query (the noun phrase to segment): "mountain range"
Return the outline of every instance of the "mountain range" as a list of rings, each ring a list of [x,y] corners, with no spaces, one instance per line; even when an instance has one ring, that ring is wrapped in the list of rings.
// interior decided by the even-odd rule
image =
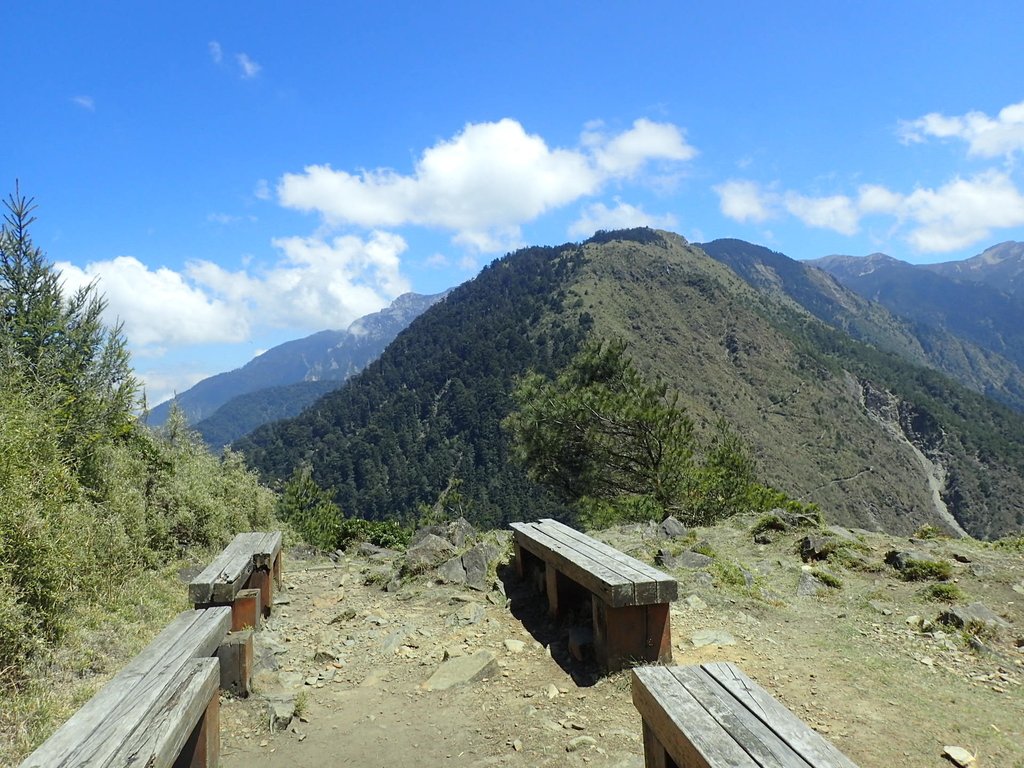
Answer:
[[[385,309],[358,319],[343,330],[326,330],[276,346],[259,355],[240,368],[203,379],[192,387],[155,407],[148,413],[148,424],[159,427],[167,420],[172,406],[180,407],[187,423],[193,426],[211,447],[220,448],[266,422],[297,415],[304,408],[339,385],[379,356],[389,343],[421,313],[444,297],[445,293],[426,295],[407,293],[398,297]]]
[[[987,370],[1005,371],[991,393],[1020,408],[1019,370],[1014,355],[957,335],[950,327],[909,319],[857,293],[823,270],[739,240],[720,240],[699,247],[672,233],[643,229],[599,233],[585,243],[523,249],[500,259],[416,319],[371,365],[294,418],[262,426],[235,444],[268,479],[282,479],[306,462],[320,486],[331,489],[345,513],[375,519],[409,519],[457,487],[464,513],[482,525],[499,525],[510,520],[570,514],[510,460],[509,439],[499,424],[512,407],[510,394],[518,377],[531,369],[554,376],[589,337],[620,339],[644,373],[656,374],[676,390],[700,430],[710,430],[723,418],[750,444],[764,480],[801,500],[818,503],[832,522],[907,534],[926,523],[987,539],[1024,526],[1024,416],[984,395]]]

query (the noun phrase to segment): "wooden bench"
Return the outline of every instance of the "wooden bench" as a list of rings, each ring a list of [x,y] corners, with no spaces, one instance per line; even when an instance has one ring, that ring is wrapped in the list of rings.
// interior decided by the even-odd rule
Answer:
[[[670,667],[653,666],[633,669],[632,694],[634,704],[642,718],[646,768],[856,768],[855,764],[731,663],[717,662],[698,666]]]
[[[542,571],[549,613],[557,619],[581,588],[590,595],[595,656],[605,671],[616,671],[637,662],[671,662],[670,602],[677,598],[678,585],[674,578],[605,544],[556,521],[546,519],[533,523],[513,523],[516,570],[521,579]]]
[[[219,760],[219,708],[220,664],[214,656],[230,627],[230,609],[221,607],[182,612],[138,655],[22,763],[20,768],[128,768],[168,768],[181,766],[215,768]]]
[[[238,533],[227,547],[189,584],[189,599],[196,608],[227,605],[232,607],[232,630],[236,631],[248,626],[258,629],[259,617],[270,615],[275,583],[280,587],[282,571],[282,536],[280,532]],[[258,596],[249,590],[259,589]]]

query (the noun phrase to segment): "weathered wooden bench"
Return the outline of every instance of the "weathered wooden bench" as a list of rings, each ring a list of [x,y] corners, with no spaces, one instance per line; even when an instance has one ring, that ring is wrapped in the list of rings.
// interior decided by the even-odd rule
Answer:
[[[615,671],[637,662],[671,662],[670,602],[677,598],[678,585],[675,578],[557,521],[545,519],[535,523],[513,523],[516,570],[522,579],[542,570],[550,614],[557,619],[581,589],[590,594],[595,657],[606,671]]]
[[[275,584],[280,587],[282,571],[282,536],[280,532],[238,533],[227,547],[199,574],[189,583],[189,599],[196,608],[227,605],[232,607],[232,631],[246,627],[258,628],[260,616],[270,616]],[[251,590],[259,590],[258,596]]]
[[[651,666],[633,669],[632,693],[634,705],[641,715],[646,768],[854,768],[858,768],[833,745],[809,727],[732,663],[718,662],[698,666],[670,667]]]
[[[182,612],[138,655],[22,763],[20,768],[128,768],[167,768],[183,766],[215,768],[219,760],[219,710],[220,664],[214,656],[230,628],[230,609],[223,607]]]

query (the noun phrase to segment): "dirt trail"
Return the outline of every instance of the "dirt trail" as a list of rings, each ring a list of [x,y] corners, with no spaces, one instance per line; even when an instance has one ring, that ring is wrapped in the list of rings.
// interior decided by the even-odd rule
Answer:
[[[380,589],[387,564],[348,554],[338,562],[289,560],[283,597],[259,642],[280,668],[258,679],[264,693],[298,692],[302,716],[283,731],[271,732],[265,699],[225,700],[222,710],[222,764],[227,768],[303,768],[317,766],[563,766],[644,767],[639,718],[631,704],[628,672],[604,677],[568,658],[565,630],[546,621],[543,598],[507,576],[490,594],[419,581],[390,594]],[[959,744],[979,753],[979,766],[1024,768],[1024,655],[1009,641],[996,656],[980,655],[945,633],[922,633],[907,626],[906,615],[935,613],[935,605],[919,600],[920,586],[895,582],[877,573],[846,572],[843,589],[815,597],[795,597],[801,566],[790,538],[759,548],[740,527],[720,526],[699,531],[722,561],[738,565],[756,580],[757,589],[730,587],[707,570],[678,569],[682,599],[671,607],[675,664],[716,659],[734,661],[861,766],[949,766],[941,756],[943,744]],[[1016,626],[1024,625],[1024,594],[1010,591],[1014,584],[1024,589],[1024,557],[978,550],[969,554],[980,577],[958,564],[961,585],[995,607],[1008,603]],[[496,655],[497,665],[485,678],[445,690],[425,690],[423,685],[447,657],[469,656],[485,649]],[[880,561],[891,540],[864,534],[866,557]],[[694,633],[711,628],[728,633],[719,642],[697,648]],[[613,542],[648,558],[657,541]],[[968,547],[960,542],[939,542],[934,547]]]

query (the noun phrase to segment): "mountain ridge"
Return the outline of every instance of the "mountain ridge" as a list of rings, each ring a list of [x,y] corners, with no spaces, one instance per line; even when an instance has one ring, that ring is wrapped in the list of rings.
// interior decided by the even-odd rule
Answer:
[[[972,536],[993,536],[1024,524],[1019,467],[1024,466],[1024,419],[931,370],[916,366],[827,325],[787,296],[756,289],[733,270],[675,234],[644,229],[599,234],[585,243],[521,249],[493,263],[472,281],[454,290],[445,302],[420,316],[375,363],[295,419],[264,426],[236,444],[267,477],[283,480],[299,463],[310,462],[316,482],[333,490],[345,513],[374,518],[410,518],[422,504],[433,505],[456,480],[477,521],[491,525],[542,513],[569,516],[509,462],[508,440],[499,423],[512,406],[509,395],[516,376],[534,368],[553,376],[589,335],[625,340],[637,365],[679,391],[698,428],[708,430],[723,417],[750,443],[766,480],[799,499],[819,503],[833,522],[907,533],[928,522],[949,529],[942,507]],[[938,505],[932,485],[942,477]]]

